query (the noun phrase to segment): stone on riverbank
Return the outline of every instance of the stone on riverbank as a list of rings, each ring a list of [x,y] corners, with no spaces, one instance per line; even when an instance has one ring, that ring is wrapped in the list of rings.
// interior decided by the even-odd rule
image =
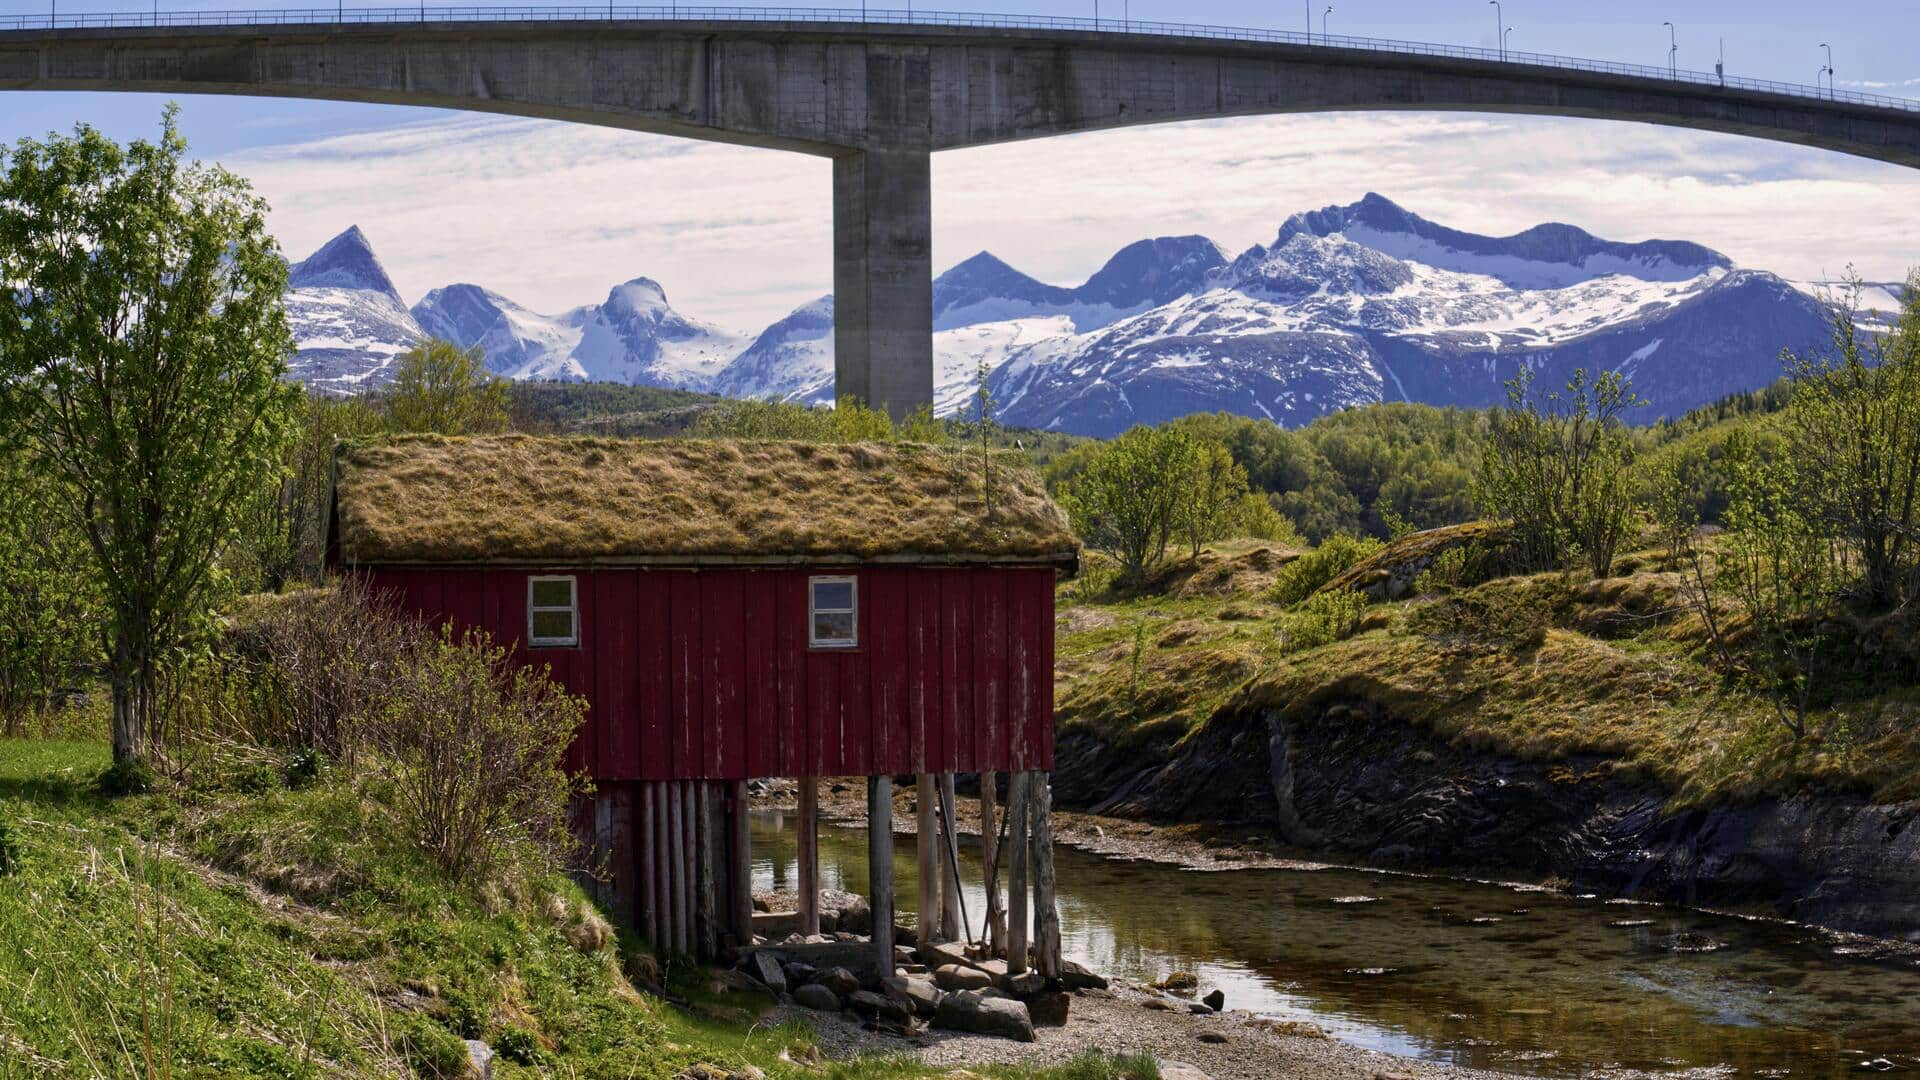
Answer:
[[[826,986],[819,983],[810,983],[799,987],[793,991],[793,997],[797,1004],[820,1011],[837,1012],[842,1008],[841,998]]]
[[[993,977],[976,969],[955,964],[947,964],[936,969],[934,977],[937,987],[948,991],[983,990],[993,985]]]
[[[946,995],[940,1002],[934,1021],[937,1026],[948,1029],[1001,1036],[1022,1042],[1033,1042],[1036,1038],[1033,1023],[1028,1008],[1024,1003],[1004,997],[988,997],[977,991],[959,991]]]

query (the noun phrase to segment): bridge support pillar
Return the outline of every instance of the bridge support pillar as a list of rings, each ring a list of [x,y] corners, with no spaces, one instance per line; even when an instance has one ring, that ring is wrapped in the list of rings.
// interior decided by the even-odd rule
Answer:
[[[833,194],[835,329],[835,399],[858,399],[899,419],[932,402],[933,390],[930,154],[924,150],[868,150],[834,158]]]

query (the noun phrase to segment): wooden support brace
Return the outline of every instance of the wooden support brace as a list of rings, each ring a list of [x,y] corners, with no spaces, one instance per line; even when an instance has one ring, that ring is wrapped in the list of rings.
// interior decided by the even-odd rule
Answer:
[[[797,859],[799,932],[807,937],[820,933],[817,817],[818,813],[818,780],[813,777],[803,777],[799,782]]]
[[[1018,974],[1027,970],[1028,952],[1028,819],[1030,807],[1027,771],[1017,771],[1010,775],[1007,812],[1009,820],[1007,843],[1011,850],[1004,853],[1009,862],[1008,895],[1009,904],[1006,965],[1009,974]]]
[[[639,932],[657,948],[660,939],[658,932],[658,896],[655,886],[654,872],[656,863],[657,844],[654,834],[654,825],[657,814],[654,801],[655,787],[654,783],[642,781],[637,786],[638,808],[636,834],[639,838],[636,854],[641,890],[641,913],[636,925]]]
[[[980,773],[981,847],[982,872],[987,891],[984,937],[988,942],[993,955],[1002,955],[1005,949],[1006,919],[1002,903],[998,864],[996,806],[996,774],[990,771]]]
[[[745,780],[731,781],[730,799],[731,805],[727,821],[731,864],[729,895],[731,902],[730,932],[735,946],[744,947],[752,945],[753,889],[748,785]]]
[[[869,873],[871,896],[869,900],[872,925],[872,941],[877,967],[883,978],[894,975],[894,906],[892,804],[892,782],[890,776],[869,777],[868,804]]]
[[[721,832],[718,821],[717,800],[720,784],[714,781],[703,780],[693,782],[696,803],[697,881],[697,902],[696,927],[698,931],[697,956],[706,961],[717,955],[720,924],[720,907],[718,897],[718,884],[724,860],[721,854]]]
[[[1061,935],[1057,905],[1051,810],[1050,775],[1045,772],[1033,772],[1029,781],[1029,796],[1032,801],[1032,841],[1035,969],[1042,975],[1052,979],[1059,978],[1061,967]]]
[[[915,783],[916,815],[915,851],[916,855],[916,923],[919,942],[924,945],[939,939],[938,894],[937,828],[935,822],[936,789],[933,774],[917,774]]]
[[[675,780],[668,785],[670,848],[668,853],[671,896],[669,946],[671,952],[685,954],[690,952],[690,937],[687,932],[689,910],[687,860],[690,853],[686,841],[686,783]]]
[[[940,872],[939,919],[941,937],[948,941],[961,941],[961,899],[957,860],[958,829],[953,814],[956,802],[954,773],[942,772],[937,780],[940,837],[936,857]]]

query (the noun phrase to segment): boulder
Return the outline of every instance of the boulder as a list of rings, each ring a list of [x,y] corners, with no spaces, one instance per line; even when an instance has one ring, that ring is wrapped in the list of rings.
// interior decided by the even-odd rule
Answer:
[[[998,985],[1016,997],[1025,998],[1039,993],[1046,989],[1048,982],[1047,978],[1035,972],[1027,972],[1017,975],[1010,975],[1000,980]]]
[[[1105,989],[1109,986],[1107,979],[1074,961],[1062,958],[1060,980],[1063,986],[1068,990]]]
[[[817,982],[839,996],[845,997],[860,989],[862,981],[845,967],[832,967],[817,975]]]
[[[1152,985],[1157,989],[1172,992],[1191,992],[1197,989],[1198,984],[1196,976],[1190,972],[1180,971],[1175,971]]]
[[[765,950],[758,950],[748,955],[744,963],[745,972],[777,994],[788,989],[788,983],[779,956],[775,953]]]
[[[829,1012],[838,1012],[842,1007],[841,997],[821,983],[809,983],[799,987],[792,993],[796,1003],[811,1009]]]
[[[813,965],[801,962],[790,962],[783,965],[783,974],[790,988],[795,988],[813,980],[817,974],[817,970]]]
[[[920,1016],[929,1017],[935,1015],[940,999],[945,995],[929,978],[895,977],[882,980],[882,990],[888,996],[904,1003]]]
[[[1025,1000],[1032,1022],[1037,1026],[1063,1027],[1067,1024],[1071,998],[1067,993],[1060,991],[1047,991],[1029,996]]]
[[[471,1069],[470,1075],[478,1080],[491,1080],[494,1074],[493,1065],[495,1051],[482,1040],[468,1039],[465,1044]]]
[[[858,990],[849,996],[848,1004],[854,1011],[862,1016],[891,1021],[903,1024],[912,1019],[914,1013],[910,1004],[868,990]]]
[[[863,935],[870,934],[872,925],[870,905],[864,897],[854,893],[824,888],[819,895],[822,929],[827,931]]]
[[[1011,999],[985,996],[977,991],[960,991],[945,995],[939,1004],[934,1021],[935,1025],[947,1029],[1000,1036],[1023,1042],[1035,1041],[1033,1023],[1026,1004]]]
[[[992,976],[972,968],[954,964],[949,964],[937,968],[934,974],[935,983],[941,989],[949,991],[974,990],[983,990],[993,985]]]
[[[1216,988],[1208,993],[1202,998],[1202,1002],[1214,1012],[1223,1011],[1226,999],[1223,991]]]
[[[916,966],[915,961],[915,950],[905,946],[895,945],[895,962],[896,968],[907,966]]]

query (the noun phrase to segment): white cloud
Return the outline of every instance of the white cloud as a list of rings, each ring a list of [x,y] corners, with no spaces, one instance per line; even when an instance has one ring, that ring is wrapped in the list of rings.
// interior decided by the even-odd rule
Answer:
[[[1726,252],[1737,262],[1801,278],[1838,272],[1851,262],[1870,278],[1898,278],[1920,258],[1920,171],[1758,140],[1625,123],[1464,114],[1352,113],[1281,116],[1146,127],[950,152],[934,158],[936,269],[986,248],[1041,279],[1078,282],[1122,244],[1149,235],[1203,232],[1233,250],[1270,239],[1286,215],[1377,191],[1434,220],[1473,232],[1508,233],[1548,220],[1571,222],[1610,239],[1686,238]],[[825,159],[539,121],[452,116],[439,120],[231,156],[227,164],[253,179],[275,207],[273,226],[297,259],[351,223],[364,227],[409,301],[437,285],[471,280],[549,312],[600,299],[611,284],[643,273],[660,281],[681,311],[753,331],[831,287],[830,165]]]

